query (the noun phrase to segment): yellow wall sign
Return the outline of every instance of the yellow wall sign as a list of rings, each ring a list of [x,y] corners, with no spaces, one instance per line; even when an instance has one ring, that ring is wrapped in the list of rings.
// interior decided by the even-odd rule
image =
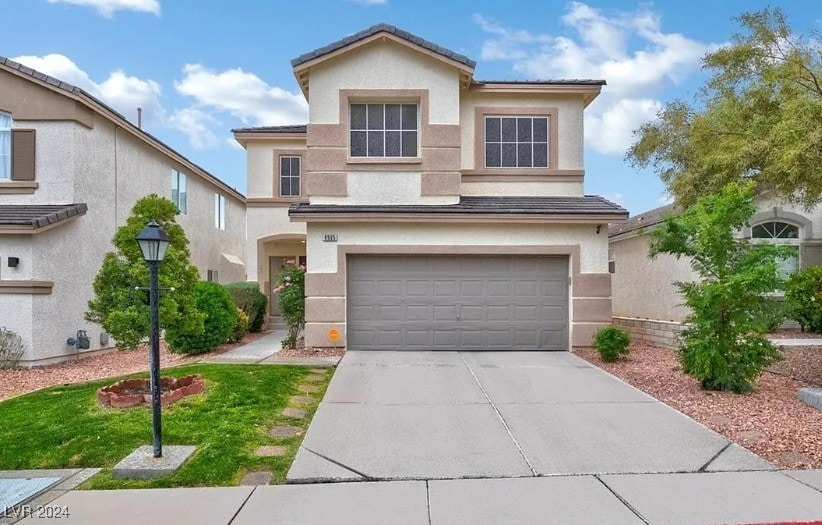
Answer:
[[[330,329],[327,334],[328,335],[328,339],[335,342],[339,340],[340,338],[340,334],[339,330],[335,329]]]

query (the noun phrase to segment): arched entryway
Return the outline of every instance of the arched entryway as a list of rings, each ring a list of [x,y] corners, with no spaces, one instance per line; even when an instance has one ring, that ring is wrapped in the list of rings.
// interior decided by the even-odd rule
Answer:
[[[261,289],[269,297],[269,328],[283,328],[284,326],[277,307],[277,296],[273,291],[277,276],[284,266],[291,264],[306,265],[306,259],[305,234],[278,234],[257,239],[257,257],[258,279]]]

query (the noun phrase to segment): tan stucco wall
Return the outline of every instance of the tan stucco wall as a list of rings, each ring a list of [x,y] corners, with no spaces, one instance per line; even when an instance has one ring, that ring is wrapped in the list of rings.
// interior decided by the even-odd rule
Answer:
[[[305,140],[277,140],[273,139],[262,141],[249,141],[246,146],[247,154],[247,181],[248,185],[247,194],[248,198],[270,198],[279,196],[279,188],[275,186],[275,179],[278,180],[279,174],[279,166],[274,166],[279,152],[290,152],[299,151],[304,152],[306,148]],[[304,192],[304,178],[305,166],[303,166],[303,178],[302,182]]]
[[[463,182],[461,186],[461,194],[469,196],[580,196],[584,195],[582,182],[515,182],[495,181],[493,182]]]
[[[276,235],[286,234],[297,235],[305,235],[306,227],[304,223],[293,223],[289,220],[287,207],[249,207],[247,211],[247,235],[246,240],[247,280],[252,281],[256,280],[262,284],[267,273],[265,266],[265,259],[258,256],[258,240],[269,238]]]
[[[69,121],[15,121],[15,127],[36,129],[36,180],[40,186],[32,195],[0,195],[0,204],[59,204],[79,202],[88,203],[88,213],[59,227],[27,238],[32,246],[30,255],[21,256],[21,268],[30,268],[30,275],[15,277],[55,282],[51,294],[23,298],[19,295],[0,294],[0,312],[17,311],[10,322],[0,321],[0,325],[27,334],[28,353],[23,357],[27,362],[47,360],[73,354],[76,350],[66,345],[66,339],[75,335],[78,329],[88,330],[92,350],[99,349],[101,328],[83,320],[87,302],[92,296],[91,284],[106,252],[112,249],[111,240],[117,227],[125,222],[135,201],[150,193],[171,197],[171,168],[177,168],[187,175],[188,213],[178,218],[190,241],[192,260],[204,279],[209,269],[220,270],[220,282],[245,280],[245,267],[226,263],[223,252],[244,260],[245,204],[185,169],[170,158],[148,146],[104,119],[98,117],[91,128]],[[214,225],[214,191],[219,191],[227,197],[226,231],[217,230]],[[19,251],[4,238],[0,244],[0,258],[17,255]]]
[[[346,177],[347,183],[347,196],[332,196],[312,197],[311,202],[315,204],[379,205],[400,204],[456,204],[459,200],[458,196],[430,196],[422,195],[422,174],[418,172],[348,172]]]
[[[611,243],[615,259],[615,272],[612,277],[613,316],[656,319],[668,321],[680,321],[687,313],[687,309],[678,305],[683,302],[672,282],[690,280],[696,277],[686,259],[678,259],[669,255],[660,255],[654,261],[648,258],[648,239],[644,237],[635,237]]]
[[[475,108],[483,107],[556,107],[558,111],[558,161],[557,168],[567,170],[584,170],[583,149],[583,98],[578,95],[527,95],[488,93],[482,94],[469,92],[464,92],[460,102],[460,117],[462,140],[461,169],[481,169],[483,166],[475,166]]]
[[[311,68],[310,75],[309,108],[309,124],[333,124],[339,122],[339,89],[428,89],[430,98],[429,121],[433,124],[460,124],[459,75],[458,70],[439,61],[391,41],[368,43],[335,59],[325,62]]]

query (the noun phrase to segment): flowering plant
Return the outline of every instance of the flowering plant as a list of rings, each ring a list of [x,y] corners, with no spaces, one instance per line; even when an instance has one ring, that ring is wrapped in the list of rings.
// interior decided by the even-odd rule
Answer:
[[[278,306],[288,331],[287,337],[283,341],[283,348],[295,348],[296,341],[305,324],[305,266],[291,264],[285,266],[279,275],[273,292],[277,294]]]

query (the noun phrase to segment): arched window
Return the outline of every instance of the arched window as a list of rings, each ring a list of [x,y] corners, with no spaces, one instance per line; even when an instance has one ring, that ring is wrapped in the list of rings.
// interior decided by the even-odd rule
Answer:
[[[782,221],[767,221],[752,226],[751,232],[751,236],[754,242],[770,243],[791,246],[794,251],[794,255],[778,262],[778,269],[780,277],[785,278],[798,271],[799,266],[800,234],[799,227],[793,224]]]
[[[11,179],[11,132],[12,120],[10,115],[0,112],[0,180]]]

